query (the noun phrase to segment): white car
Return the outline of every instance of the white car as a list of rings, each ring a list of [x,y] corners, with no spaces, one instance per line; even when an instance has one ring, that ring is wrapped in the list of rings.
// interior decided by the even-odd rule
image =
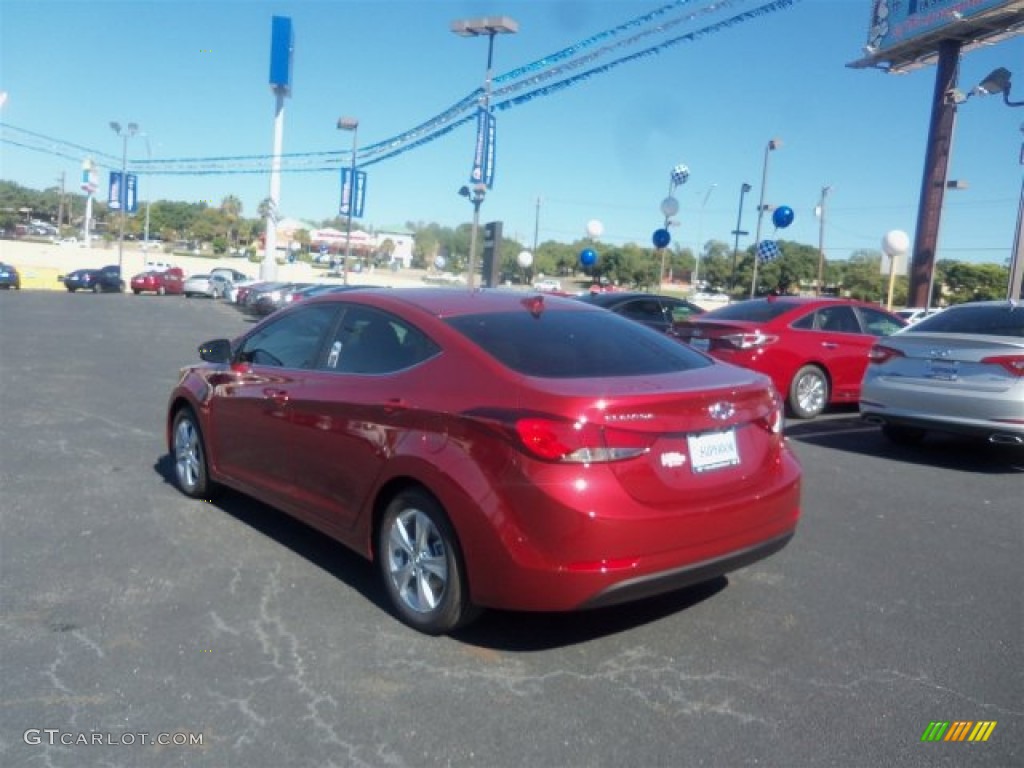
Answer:
[[[543,292],[562,292],[562,287],[560,281],[553,279],[542,279],[533,283],[532,289]]]

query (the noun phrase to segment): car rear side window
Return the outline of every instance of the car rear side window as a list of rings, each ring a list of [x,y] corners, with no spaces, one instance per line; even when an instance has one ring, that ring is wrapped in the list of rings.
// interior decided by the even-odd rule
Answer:
[[[411,367],[428,359],[438,353],[439,347],[422,332],[394,315],[365,307],[353,306],[347,309],[334,336],[330,341],[324,366],[328,370],[340,373],[387,374]]]
[[[993,335],[1016,337],[1024,337],[1024,307],[1006,304],[1000,305],[959,306],[951,308],[928,317],[907,329],[904,333],[929,332]]]
[[[635,376],[670,373],[706,367],[715,363],[690,347],[645,326],[611,313],[587,311],[545,311],[536,316],[526,311],[460,316],[449,319],[449,324],[505,366],[525,375],[547,378],[593,378]]]

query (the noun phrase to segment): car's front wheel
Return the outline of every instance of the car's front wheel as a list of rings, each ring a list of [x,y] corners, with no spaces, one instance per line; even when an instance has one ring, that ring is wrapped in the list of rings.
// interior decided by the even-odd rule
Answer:
[[[208,498],[215,489],[209,478],[205,447],[200,427],[192,410],[184,406],[175,416],[172,427],[172,443],[175,477],[180,490],[188,496],[194,498]]]
[[[793,416],[800,419],[811,419],[821,414],[829,402],[829,383],[826,375],[822,369],[815,365],[808,365],[800,369],[794,377],[790,386],[788,401],[788,405]]]
[[[398,493],[385,510],[378,533],[377,559],[385,589],[399,618],[412,627],[424,633],[434,635],[447,633],[474,619],[478,612],[470,602],[466,577],[456,534],[441,505],[422,489],[411,489]]]

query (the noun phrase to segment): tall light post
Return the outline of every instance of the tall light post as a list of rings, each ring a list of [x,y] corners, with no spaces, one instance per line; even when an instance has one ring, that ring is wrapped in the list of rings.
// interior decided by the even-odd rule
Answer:
[[[151,188],[147,196],[144,227],[144,248],[148,250],[149,244],[150,222],[150,210],[152,194]],[[145,141],[147,154],[147,158],[150,162],[152,158],[151,148],[148,133],[141,133]]]
[[[767,143],[764,154],[763,167],[755,242],[755,246],[760,243],[761,237],[763,217],[766,210],[765,199],[768,171],[770,153],[775,150],[781,147],[782,143],[780,139],[774,138]],[[750,299],[754,298],[756,289],[758,270],[758,259],[755,253],[753,269],[753,274],[750,293]]]
[[[493,173],[493,159],[487,155],[495,149],[487,135],[491,127],[490,101],[492,78],[494,39],[497,34],[515,34],[519,28],[518,22],[508,17],[502,16],[453,21],[450,30],[461,37],[473,37],[488,36],[488,50],[483,93],[480,105],[481,113],[486,117],[485,121],[480,121],[477,139],[477,161],[474,167],[474,176],[481,166],[490,169],[479,178],[470,179],[473,187],[471,200],[474,206],[474,217],[472,227],[467,282],[470,291],[474,288],[477,258],[476,247],[479,223],[479,208],[490,185],[489,175]]]
[[[744,236],[749,233],[742,229],[742,223],[743,207],[745,195],[751,191],[752,187],[749,183],[742,183],[740,191],[738,213],[736,228],[732,233],[734,236],[734,249],[733,254],[729,288],[732,290],[735,286],[738,257],[739,241],[740,235]]]
[[[343,276],[344,284],[348,285],[348,280],[351,252],[351,241],[352,221],[355,211],[355,196],[357,161],[357,139],[358,119],[350,117],[340,117],[337,122],[337,129],[352,132],[352,144],[350,170],[348,190],[348,213],[346,231],[346,247],[343,268]]]
[[[824,244],[825,234],[826,206],[826,200],[827,196],[831,190],[831,186],[822,187],[820,200],[817,211],[819,218],[819,255],[818,270],[816,288],[816,296],[821,295],[824,276],[825,254]]]
[[[704,197],[700,210],[698,221],[698,226],[697,249],[695,259],[694,282],[694,289],[699,292],[699,271],[701,254],[703,249],[702,238],[704,209],[711,195],[717,184],[713,183],[708,189]]]
[[[139,127],[136,123],[128,123],[123,127],[117,121],[112,121],[108,124],[116,134],[122,137],[123,145],[121,173],[121,182],[118,189],[119,197],[120,219],[118,247],[118,261],[119,273],[123,268],[123,247],[126,209],[128,201],[127,188],[127,151],[128,139],[138,133]]]

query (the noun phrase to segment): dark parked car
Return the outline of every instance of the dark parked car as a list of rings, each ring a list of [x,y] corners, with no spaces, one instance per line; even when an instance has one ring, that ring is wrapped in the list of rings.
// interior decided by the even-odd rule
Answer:
[[[0,262],[0,289],[9,289],[13,288],[17,290],[21,289],[21,279],[18,270],[12,265]]]
[[[479,607],[557,612],[610,605],[682,588],[750,564],[781,549],[794,534],[800,511],[800,466],[783,438],[783,403],[765,376],[715,360],[642,325],[572,299],[510,292],[425,288],[339,292],[301,301],[266,318],[236,340],[217,339],[200,345],[201,363],[184,370],[168,401],[166,431],[178,486],[191,498],[206,499],[221,485],[244,492],[302,519],[374,562],[396,614],[413,628],[432,634],[448,632],[472,619]]]
[[[260,292],[251,304],[250,309],[255,315],[268,315],[293,302],[297,292],[314,286],[310,283],[287,283],[273,290]]]
[[[93,269],[79,269],[66,274],[63,280],[66,289],[70,292],[74,292],[78,290],[93,290],[93,287],[97,280],[99,270]]]
[[[703,308],[682,298],[638,292],[601,292],[580,296],[578,300],[605,308],[662,332],[675,335],[674,324],[706,312]]]
[[[857,403],[869,351],[879,337],[888,336],[905,327],[907,321],[874,305],[846,299],[786,297],[769,297],[731,304],[700,315],[676,326],[679,337],[721,360],[762,372],[770,377],[778,390],[786,399],[792,416],[809,419],[818,415],[830,404]]]
[[[78,269],[65,276],[64,283],[68,291],[73,292],[77,290],[90,290],[96,293],[103,292],[124,292],[125,285],[120,275],[120,268],[116,265],[111,265],[98,269]]]

